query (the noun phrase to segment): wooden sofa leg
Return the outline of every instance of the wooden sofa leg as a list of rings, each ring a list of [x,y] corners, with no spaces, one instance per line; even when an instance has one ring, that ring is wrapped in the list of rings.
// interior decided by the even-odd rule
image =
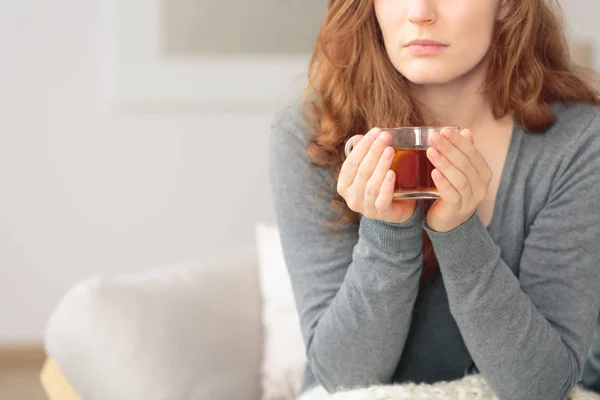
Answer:
[[[49,399],[50,400],[81,400],[62,373],[59,367],[52,358],[48,357],[45,362],[40,375],[41,383]]]

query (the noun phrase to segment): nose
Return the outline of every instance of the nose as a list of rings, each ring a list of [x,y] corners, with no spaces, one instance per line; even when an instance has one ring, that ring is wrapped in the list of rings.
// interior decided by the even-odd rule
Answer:
[[[408,11],[407,15],[410,22],[417,25],[427,25],[435,23],[437,19],[437,14],[432,0],[408,0]]]

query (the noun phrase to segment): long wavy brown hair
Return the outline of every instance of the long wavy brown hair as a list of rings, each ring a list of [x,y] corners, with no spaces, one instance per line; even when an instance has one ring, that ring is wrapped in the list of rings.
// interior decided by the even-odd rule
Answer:
[[[330,0],[327,14],[320,30],[308,73],[309,82],[304,101],[304,117],[313,135],[307,149],[312,163],[318,166],[330,168],[336,182],[344,159],[343,148],[345,141],[352,136],[365,133],[372,127],[414,126],[425,124],[423,116],[410,92],[407,81],[394,67],[385,50],[383,39],[374,11],[373,0]],[[524,131],[540,131],[552,124],[555,119],[549,103],[556,101],[580,101],[600,105],[599,93],[593,82],[591,71],[574,65],[569,54],[560,5],[554,0],[521,0],[512,2],[512,7],[506,18],[496,24],[490,49],[485,93],[497,119],[511,113]],[[439,266],[428,235],[423,233],[423,263],[422,282],[430,282],[436,277]],[[336,223],[358,221],[360,216],[348,208],[344,200],[338,195],[332,199],[332,206],[341,214]],[[426,202],[426,212],[433,202]]]

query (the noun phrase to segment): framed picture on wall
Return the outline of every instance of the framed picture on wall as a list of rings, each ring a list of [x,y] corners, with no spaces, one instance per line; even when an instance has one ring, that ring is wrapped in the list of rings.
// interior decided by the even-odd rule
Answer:
[[[313,46],[327,7],[326,1],[268,0],[234,0],[225,2],[221,0],[112,0],[111,7],[106,14],[111,20],[113,58],[110,62],[113,79],[112,96],[120,108],[144,110],[159,108],[163,110],[187,108],[243,108],[269,111],[276,108],[285,95],[302,87]]]

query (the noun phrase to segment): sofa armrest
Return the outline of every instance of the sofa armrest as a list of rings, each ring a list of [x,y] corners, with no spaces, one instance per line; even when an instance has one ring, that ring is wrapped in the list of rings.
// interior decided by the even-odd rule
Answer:
[[[256,258],[249,253],[243,256],[215,263],[185,263],[136,274],[94,277],[76,285],[60,301],[49,321],[45,337],[46,353],[54,359],[75,391],[85,400],[156,399],[172,400],[209,398],[222,399],[258,399],[260,395],[260,371],[261,337],[260,299]]]

